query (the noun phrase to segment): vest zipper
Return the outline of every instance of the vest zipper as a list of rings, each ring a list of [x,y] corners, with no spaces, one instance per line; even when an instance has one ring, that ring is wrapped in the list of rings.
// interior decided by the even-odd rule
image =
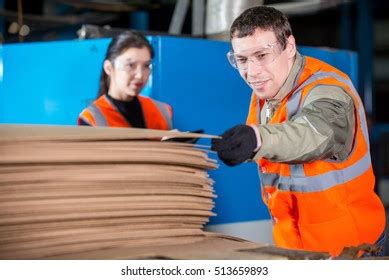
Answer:
[[[274,114],[274,107],[267,99],[266,102],[266,107],[265,114],[266,120],[266,124],[268,124],[268,123],[273,116]]]

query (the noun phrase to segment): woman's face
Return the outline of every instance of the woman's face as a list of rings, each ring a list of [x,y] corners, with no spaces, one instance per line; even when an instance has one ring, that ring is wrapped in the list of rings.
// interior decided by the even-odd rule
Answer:
[[[113,61],[105,60],[104,65],[104,70],[109,77],[109,95],[116,99],[126,101],[130,100],[134,97],[137,96],[146,84],[150,75],[151,69],[151,55],[149,50],[146,46],[141,48],[130,48],[126,50]]]

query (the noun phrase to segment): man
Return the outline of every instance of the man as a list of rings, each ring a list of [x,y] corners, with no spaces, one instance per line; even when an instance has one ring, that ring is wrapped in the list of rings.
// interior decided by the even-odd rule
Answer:
[[[212,149],[217,151],[219,158],[228,165],[233,166],[252,159],[258,163],[263,199],[269,208],[273,223],[273,234],[276,245],[287,248],[329,252],[333,255],[338,255],[345,246],[353,246],[365,243],[382,245],[385,239],[385,213],[382,203],[373,190],[375,181],[370,159],[369,145],[364,108],[349,78],[344,73],[325,63],[314,58],[301,56],[296,50],[296,45],[288,19],[279,11],[273,8],[261,6],[248,9],[233,22],[230,32],[232,50],[227,56],[232,66],[236,68],[253,91],[246,125],[238,125],[228,130],[222,135],[222,139],[213,140]]]

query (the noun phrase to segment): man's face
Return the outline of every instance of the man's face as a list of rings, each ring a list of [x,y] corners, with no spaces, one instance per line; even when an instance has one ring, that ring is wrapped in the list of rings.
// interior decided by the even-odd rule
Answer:
[[[278,92],[286,80],[293,64],[296,52],[295,43],[293,36],[288,37],[286,48],[282,51],[282,46],[278,43],[275,35],[273,31],[265,31],[258,28],[253,35],[241,38],[233,38],[231,41],[235,58],[239,68],[239,72],[242,77],[253,90],[260,99],[272,99]]]

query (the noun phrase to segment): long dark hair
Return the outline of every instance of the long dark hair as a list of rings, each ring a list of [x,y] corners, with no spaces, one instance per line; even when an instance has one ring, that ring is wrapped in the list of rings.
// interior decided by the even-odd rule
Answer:
[[[148,40],[140,33],[136,31],[130,30],[132,31],[126,31],[118,35],[113,37],[111,42],[108,47],[105,59],[110,61],[113,63],[114,60],[129,48],[141,48],[146,47],[150,52],[151,58],[155,57],[154,56],[154,52],[152,47]],[[105,72],[103,66],[102,69],[100,80],[98,93],[97,98],[107,93],[109,88],[109,76]]]

